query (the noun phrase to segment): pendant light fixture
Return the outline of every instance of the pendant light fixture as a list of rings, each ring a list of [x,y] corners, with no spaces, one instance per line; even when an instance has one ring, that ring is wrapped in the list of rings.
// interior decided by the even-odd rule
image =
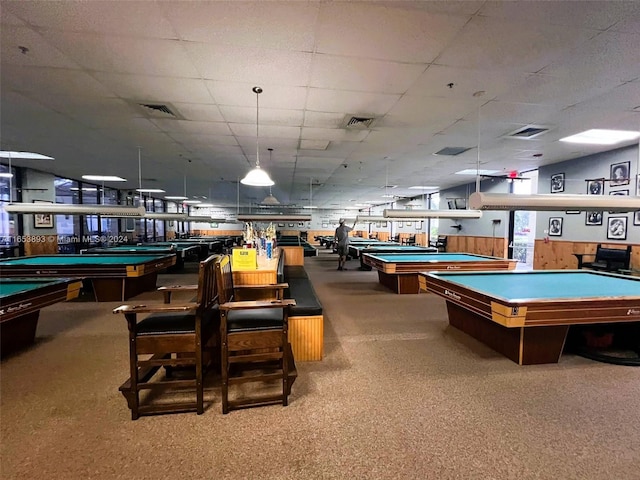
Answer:
[[[271,206],[274,205],[280,205],[280,203],[278,199],[273,195],[271,189],[271,185],[269,188],[269,195],[263,199],[262,204]],[[272,156],[273,148],[268,148],[270,156],[270,165],[272,165]]]
[[[275,185],[273,181],[265,171],[260,168],[259,159],[259,100],[258,102],[259,94],[263,92],[261,87],[255,86],[252,90],[256,95],[256,143],[257,147],[256,156],[256,166],[253,170],[249,171],[245,177],[241,181],[242,184],[250,186],[270,186]]]

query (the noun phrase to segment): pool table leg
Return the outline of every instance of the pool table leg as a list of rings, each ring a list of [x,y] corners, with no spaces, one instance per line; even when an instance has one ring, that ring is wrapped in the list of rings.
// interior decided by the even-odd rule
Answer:
[[[526,365],[552,363],[558,363],[563,350],[569,326],[520,327],[508,328],[457,305],[451,302],[447,302],[447,306],[450,324],[485,344],[520,365]]]
[[[34,343],[40,310],[0,323],[0,356],[4,357],[28,346]]]

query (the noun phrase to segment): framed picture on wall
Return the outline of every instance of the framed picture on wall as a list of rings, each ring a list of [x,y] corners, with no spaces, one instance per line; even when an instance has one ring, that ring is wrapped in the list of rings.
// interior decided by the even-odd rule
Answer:
[[[34,228],[53,228],[54,225],[53,214],[49,213],[41,213],[39,214],[34,214],[33,216]],[[50,201],[38,200],[33,200],[33,203],[45,204],[49,204],[54,203]]]
[[[408,227],[411,227],[413,223],[411,222],[407,222],[404,224]]]
[[[382,228],[387,228],[388,226],[388,225],[387,221],[383,221],[382,224]]]
[[[600,195],[604,194],[604,178],[596,179],[588,180],[587,185],[587,194],[594,195]]]
[[[565,186],[565,173],[559,173],[551,175],[551,187],[550,189],[551,193],[557,193],[564,192]]]
[[[326,223],[322,223],[322,228],[325,229],[329,227],[330,226]]]
[[[630,180],[630,161],[611,164],[610,169],[610,185],[611,187],[615,186],[628,185]]]
[[[285,227],[285,224],[283,223],[278,223],[277,226],[280,227]]]
[[[417,221],[415,226],[416,230],[421,230],[423,226],[423,221]]]
[[[610,195],[617,195],[628,196],[629,194],[629,190],[627,189],[623,190],[618,190],[609,192]]]
[[[602,225],[603,223],[603,219],[602,212],[598,211],[587,211],[586,213],[586,217],[585,224],[588,226]]]
[[[134,232],[135,230],[135,218],[128,217],[126,218],[125,219],[125,231],[128,232]]]
[[[402,228],[403,226],[403,222],[398,222],[398,228]]]
[[[549,217],[549,223],[548,236],[562,236],[563,217]]]
[[[294,227],[294,223],[290,223],[289,222],[288,227],[293,228]]]
[[[579,214],[582,212],[575,210],[568,210],[564,212],[566,213],[564,214],[571,215]]]
[[[375,222],[375,226],[376,228],[380,228],[381,224],[381,222]]]
[[[618,217],[609,217],[607,227],[607,239],[618,240],[626,240],[627,232],[627,224],[628,218],[625,216]]]
[[[634,211],[633,224],[634,225],[640,225],[640,211],[636,211],[635,213]]]
[[[304,227],[304,222],[298,222],[298,227]]]

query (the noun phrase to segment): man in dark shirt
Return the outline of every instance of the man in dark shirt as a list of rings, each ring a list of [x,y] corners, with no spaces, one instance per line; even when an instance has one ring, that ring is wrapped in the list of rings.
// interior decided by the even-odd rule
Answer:
[[[349,238],[349,234],[355,227],[356,222],[355,221],[353,227],[349,227],[345,225],[345,220],[340,218],[339,225],[335,231],[334,238],[338,255],[339,257],[338,262],[338,266],[337,270],[345,270],[344,265],[348,251]]]

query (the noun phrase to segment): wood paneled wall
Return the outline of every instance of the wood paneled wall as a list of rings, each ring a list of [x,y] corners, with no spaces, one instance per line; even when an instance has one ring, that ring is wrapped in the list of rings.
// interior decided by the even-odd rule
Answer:
[[[467,236],[453,236],[449,235],[447,238],[447,252],[462,252],[490,256],[501,257],[506,258],[508,252],[507,248],[508,244],[505,238]]]
[[[547,241],[541,239],[535,241],[534,260],[534,269],[550,270],[551,269],[573,269],[577,268],[577,258],[572,254],[577,253],[595,253],[598,242],[578,242],[549,240]],[[632,244],[631,268],[640,269],[640,245]],[[602,243],[603,247],[616,248],[620,248],[625,249],[629,244],[611,243],[613,244]]]
[[[25,251],[25,256],[58,254],[58,250],[57,235],[31,235],[26,237],[24,245]],[[33,241],[28,240],[33,236]]]

